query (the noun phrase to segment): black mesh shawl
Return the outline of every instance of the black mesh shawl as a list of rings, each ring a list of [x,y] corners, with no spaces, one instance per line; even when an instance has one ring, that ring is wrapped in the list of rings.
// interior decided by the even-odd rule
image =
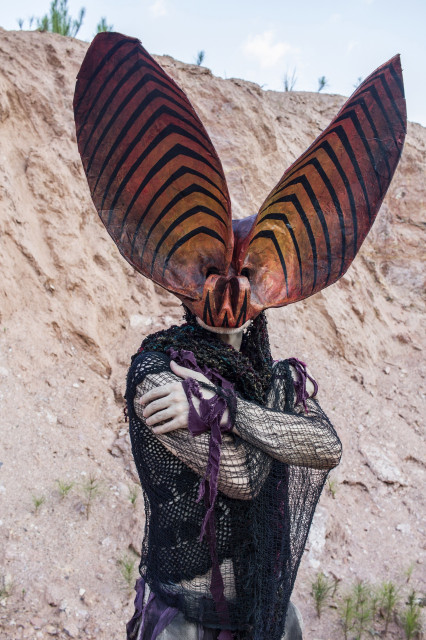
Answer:
[[[182,325],[145,340],[146,349],[134,356],[128,375],[126,396],[132,449],[145,500],[146,522],[139,570],[154,592],[169,605],[180,609],[189,620],[199,622],[208,627],[233,629],[240,640],[279,640],[283,634],[287,607],[315,508],[329,470],[340,461],[341,445],[333,427],[315,399],[307,399],[308,414],[300,405],[294,405],[294,389],[288,361],[271,362],[268,388],[262,402],[255,402],[241,392],[243,371],[234,376],[237,399],[234,426],[239,435],[224,433],[219,474],[219,491],[215,506],[216,544],[230,618],[225,626],[219,618],[210,592],[211,558],[207,541],[199,539],[205,508],[203,501],[197,502],[198,487],[207,465],[210,434],[204,433],[194,438],[184,429],[156,437],[145,423],[137,398],[155,386],[180,379],[171,372],[165,346],[176,338],[176,349],[181,345]],[[195,336],[192,344],[199,365],[207,365],[220,371],[217,355],[204,358]],[[215,349],[227,356],[227,347],[212,333],[200,328],[204,339],[211,340]],[[256,362],[256,346],[246,342],[246,349],[251,347]],[[184,331],[186,337],[200,333]],[[192,349],[187,338],[185,349]],[[164,351],[154,350],[159,343]],[[250,357],[247,352],[240,357]]]

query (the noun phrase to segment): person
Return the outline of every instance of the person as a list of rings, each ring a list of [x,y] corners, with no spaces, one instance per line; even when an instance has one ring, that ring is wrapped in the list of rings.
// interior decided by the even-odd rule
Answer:
[[[122,254],[139,272],[182,299],[186,321],[146,337],[133,359],[127,376],[126,399],[132,450],[144,495],[146,518],[133,616],[126,626],[128,640],[276,640],[301,638],[300,618],[290,598],[315,508],[330,469],[340,462],[341,442],[317,400],[318,386],[302,362],[293,357],[274,361],[270,350],[265,309],[297,302],[336,282],[350,266],[373,223],[400,158],[406,130],[406,118],[401,69],[398,55],[380,67],[359,86],[324,132],[286,172],[264,202],[258,214],[241,220],[232,220],[230,199],[220,161],[205,129],[185,94],[135,39],[115,33],[101,33],[91,43],[78,75],[74,103],[78,147],[96,210]]]
[[[238,400],[236,408],[229,396],[220,420],[222,427],[228,424],[230,410],[234,415],[231,428],[223,434],[217,478],[208,478],[218,489],[214,506],[220,524],[211,536],[222,549],[228,547],[229,561],[225,558],[219,566],[223,581],[219,588],[231,605],[238,591],[245,606],[254,606],[250,601],[256,589],[253,575],[252,594],[244,593],[251,570],[245,566],[237,571],[234,564],[238,556],[232,546],[245,550],[256,526],[271,526],[271,519],[259,524],[259,514],[270,513],[283,530],[290,506],[286,502],[283,470],[294,464],[293,493],[304,489],[299,472],[310,473],[310,482],[322,484],[325,480],[329,469],[338,464],[341,452],[340,440],[315,398],[317,388],[304,366],[294,360],[272,362],[264,312],[256,318],[245,332],[241,329],[216,333],[198,324],[197,317],[186,309],[186,324],[149,336],[145,340],[130,369],[127,396],[133,455],[141,477],[146,505],[158,503],[156,475],[159,469],[152,459],[161,459],[161,467],[171,493],[179,493],[173,482],[178,478],[180,494],[192,496],[209,463],[210,434],[205,431],[193,437],[187,427],[191,419],[190,402],[199,416],[201,400],[192,394],[187,397],[182,380],[196,380],[203,385],[202,396],[204,400],[217,400],[225,385],[213,389],[211,371],[219,372],[236,387]],[[158,520],[149,506],[147,545],[140,567],[156,593],[179,595],[182,608],[188,613],[201,598],[203,609],[212,587],[211,567],[206,573],[197,555],[200,551],[198,516],[192,512],[193,500],[185,513],[186,524],[192,519],[192,536],[169,537],[171,529],[176,530],[182,525],[182,508],[172,509],[168,496],[169,511],[165,520],[160,516]],[[158,610],[171,611],[158,595],[147,606],[148,590],[145,594],[145,619],[140,605],[129,627],[129,638],[152,639],[154,624],[158,624]],[[171,585],[157,584],[158,578],[145,573],[144,565],[161,565],[168,562],[176,546],[180,551],[180,560],[193,577]],[[187,621],[176,606],[171,608],[176,617],[157,638],[214,638],[219,637],[199,624]],[[263,559],[255,548],[252,552],[258,575],[266,581],[275,561],[275,572],[281,571],[285,546],[293,543],[284,535],[276,542]],[[293,604],[289,603],[285,638],[296,640],[302,637],[300,615]],[[308,517],[309,505],[306,501],[292,515],[301,539],[307,531],[300,516]],[[215,612],[203,612],[204,622],[214,624]],[[245,526],[231,526],[236,509]],[[258,402],[253,402],[253,388],[256,383],[264,390],[257,390]],[[136,589],[139,594],[145,587],[145,580],[139,580]],[[320,496],[318,486],[315,494],[310,496],[311,505]],[[248,622],[235,609],[230,616]],[[286,557],[287,571],[295,560]],[[230,511],[227,517],[224,512],[225,504]]]

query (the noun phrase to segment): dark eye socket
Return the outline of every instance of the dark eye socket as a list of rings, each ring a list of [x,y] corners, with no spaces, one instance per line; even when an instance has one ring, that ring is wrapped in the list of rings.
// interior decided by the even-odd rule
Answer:
[[[243,268],[241,272],[241,275],[245,277],[249,280],[250,280],[250,270],[247,268]]]
[[[219,271],[218,269],[214,267],[210,267],[207,271],[206,274],[206,278],[207,278],[211,275],[220,275]]]

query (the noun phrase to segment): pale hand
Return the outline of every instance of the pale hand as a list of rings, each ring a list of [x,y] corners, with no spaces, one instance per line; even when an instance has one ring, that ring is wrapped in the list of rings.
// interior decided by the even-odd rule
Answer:
[[[139,401],[141,405],[145,407],[143,411],[143,415],[147,425],[152,427],[153,433],[157,435],[164,434],[182,428],[187,428],[188,422],[189,404],[181,382],[173,382],[153,388],[142,396]],[[191,378],[211,385],[212,384],[203,374],[181,366],[172,360],[170,363],[170,368],[174,374],[184,379]],[[216,394],[209,389],[200,388],[203,397],[209,399]],[[199,409],[199,399],[193,396],[193,403],[196,410]],[[222,419],[227,419],[227,408]],[[158,426],[153,426],[163,422],[165,423]]]

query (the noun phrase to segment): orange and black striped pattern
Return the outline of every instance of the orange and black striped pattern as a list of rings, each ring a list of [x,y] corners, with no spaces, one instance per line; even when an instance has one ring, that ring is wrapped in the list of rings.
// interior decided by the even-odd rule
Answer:
[[[220,161],[207,133],[185,94],[135,39],[115,33],[101,33],[92,42],[78,75],[74,103],[78,147],[96,209],[123,256],[140,272],[180,297],[205,323],[212,326],[239,327],[265,308],[281,306],[303,299],[338,280],[349,267],[373,223],[398,163],[406,132],[405,101],[399,55],[380,67],[360,85],[326,130],[286,172],[264,202],[257,216],[232,222],[230,199]]]
[[[398,55],[377,70],[362,83],[328,127],[287,171],[265,201],[250,232],[242,244],[238,268],[252,272],[252,300],[263,307],[280,306],[305,298],[333,283],[344,274],[354,258],[374,221],[399,160],[406,132],[406,113],[400,61]]]
[[[194,298],[201,297],[206,274],[209,269],[217,271],[227,270],[231,259],[233,242],[229,196],[221,164],[207,133],[185,94],[144,49],[138,40],[115,33],[102,33],[95,38],[87,53],[78,75],[74,104],[78,145],[94,203],[103,222],[124,256],[137,270],[173,292]]]

